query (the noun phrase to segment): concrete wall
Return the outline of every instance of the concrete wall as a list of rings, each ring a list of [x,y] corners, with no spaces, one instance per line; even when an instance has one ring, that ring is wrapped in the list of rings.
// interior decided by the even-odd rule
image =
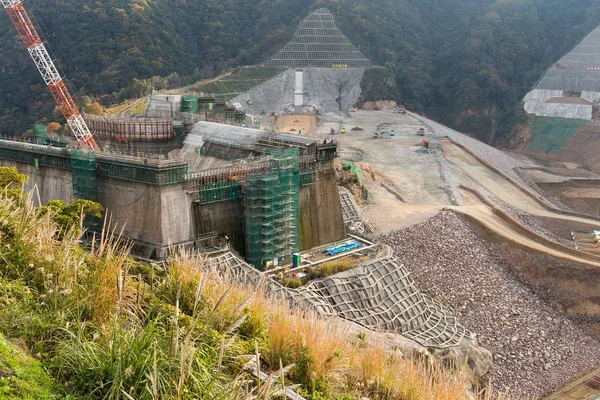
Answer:
[[[198,235],[211,232],[216,232],[221,236],[227,236],[232,246],[241,254],[245,254],[245,241],[243,215],[244,210],[242,199],[226,201],[206,204],[202,205],[198,203],[194,204],[193,209],[193,214],[195,229]]]
[[[73,196],[72,177],[71,172],[66,170],[41,166],[38,170],[34,165],[14,161],[10,160],[0,159],[0,166],[11,167],[16,167],[22,173],[30,177],[25,189],[30,191],[36,188],[38,192],[42,204],[46,204],[50,200],[56,199],[68,202],[72,200]],[[38,196],[34,196],[35,201]]]
[[[183,242],[192,239],[195,235],[192,213],[191,201],[181,185],[169,186],[158,186],[109,178],[97,177],[99,202],[107,209],[107,215],[112,218],[112,223],[124,228],[125,236],[141,241],[164,245]]]
[[[317,246],[333,242],[345,238],[345,232],[339,195],[333,166],[333,162],[317,163],[317,168],[316,175],[317,181],[311,185],[302,187],[300,191],[300,215],[301,249],[304,250]]]
[[[167,186],[159,186],[105,177],[97,177],[99,201],[105,208],[112,224],[123,230],[125,236],[132,239],[165,246],[171,243],[180,243],[194,239],[196,235],[215,231],[222,235],[227,235],[233,247],[241,253],[245,253],[243,213],[243,202],[239,200],[213,203],[204,205],[194,204],[181,185]],[[317,163],[316,182],[300,189],[300,214],[301,248],[306,249],[340,240],[345,234],[340,201],[332,162]],[[31,189],[36,185],[39,191],[42,204],[54,198],[70,202],[73,196],[71,171],[44,167],[37,169],[32,165],[5,160],[0,160],[0,166],[15,166],[23,173],[31,177],[26,189]]]

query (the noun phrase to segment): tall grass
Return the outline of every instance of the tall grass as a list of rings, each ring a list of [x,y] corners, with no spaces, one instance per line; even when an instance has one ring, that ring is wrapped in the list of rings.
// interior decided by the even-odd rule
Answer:
[[[49,211],[44,214],[27,199],[18,199],[0,193],[0,329],[9,335],[21,338],[49,367],[53,374],[75,392],[91,399],[261,399],[280,398],[284,388],[297,383],[309,399],[366,397],[377,399],[464,399],[471,377],[467,368],[447,369],[435,362],[405,359],[398,353],[390,352],[383,343],[364,341],[357,343],[356,336],[346,323],[334,320],[324,320],[292,308],[284,301],[272,298],[259,288],[242,285],[228,274],[206,268],[202,255],[175,248],[164,271],[141,273],[145,268],[128,257],[128,246],[106,227],[95,245],[85,252],[79,245],[80,228],[60,232]],[[255,376],[259,370],[269,375],[265,382]]]

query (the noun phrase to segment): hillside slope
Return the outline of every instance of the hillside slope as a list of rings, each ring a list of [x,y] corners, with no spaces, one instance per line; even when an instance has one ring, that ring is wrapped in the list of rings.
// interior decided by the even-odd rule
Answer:
[[[517,104],[546,68],[595,27],[600,15],[600,4],[593,0],[525,0],[517,2],[482,0],[401,0],[394,2],[383,0],[303,0],[299,1],[281,0],[276,5],[266,0],[221,1],[171,0],[162,2],[135,0],[96,2],[89,0],[50,0],[43,3],[35,0],[27,6],[36,17],[65,72],[80,95],[112,94],[126,88],[121,97],[135,95],[151,86],[132,80],[171,75],[168,80],[155,80],[154,85],[176,85],[211,76],[229,67],[259,63],[267,60],[290,39],[298,23],[311,11],[323,6],[331,10],[343,31],[362,53],[376,64],[390,67],[396,79],[395,99],[420,112],[425,112],[486,141],[493,141],[497,131],[501,134],[509,132],[517,118]],[[52,112],[53,104],[6,15],[0,17],[0,45],[3,51],[0,69],[0,134],[21,133],[41,117],[58,118]],[[102,99],[107,103],[117,98],[109,96]]]

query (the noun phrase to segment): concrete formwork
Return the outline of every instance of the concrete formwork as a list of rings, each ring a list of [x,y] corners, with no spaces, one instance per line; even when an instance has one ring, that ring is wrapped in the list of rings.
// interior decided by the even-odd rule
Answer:
[[[243,215],[244,211],[242,199],[237,199],[206,204],[194,203],[193,210],[195,229],[198,235],[215,232],[221,237],[227,236],[232,247],[241,254],[245,254],[245,243]]]

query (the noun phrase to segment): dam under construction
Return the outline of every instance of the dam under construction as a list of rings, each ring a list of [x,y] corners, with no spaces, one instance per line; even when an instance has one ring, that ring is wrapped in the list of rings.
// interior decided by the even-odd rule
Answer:
[[[207,237],[225,240],[258,269],[292,263],[292,254],[345,239],[346,235],[333,162],[337,155],[337,144],[333,138],[318,140],[309,135],[318,113],[355,107],[363,74],[372,64],[340,31],[328,10],[319,8],[302,21],[292,40],[264,65],[237,69],[214,82],[169,93],[154,93],[146,99],[143,115],[132,117],[125,114],[110,116],[86,115],[82,118],[102,151],[88,152],[77,149],[78,145],[48,132],[45,126],[36,126],[36,138],[30,144],[0,139],[0,164],[15,167],[30,177],[27,189],[37,188],[41,204],[53,199],[88,199],[101,203],[114,229],[132,242],[134,253],[146,258],[165,258],[170,246],[202,247]],[[274,114],[313,120],[311,128],[300,127],[285,133],[275,126],[261,127],[261,120]]]
[[[268,259],[290,260],[292,253],[344,238],[344,227],[333,167],[336,150],[336,143],[317,143],[313,140],[279,134],[271,134],[245,128],[231,127],[252,137],[244,143],[225,142],[217,137],[205,137],[204,146],[192,146],[191,155],[211,166],[193,168],[180,156],[167,157],[142,153],[130,154],[111,152],[94,153],[43,145],[0,140],[0,157],[3,166],[15,166],[30,177],[28,188],[36,187],[42,204],[55,198],[67,201],[76,198],[98,201],[104,206],[110,219],[134,245],[135,252],[148,258],[165,258],[169,245],[193,246],[199,238],[216,233],[222,238],[227,237],[235,249],[248,256],[258,268]],[[241,152],[252,154],[241,162],[233,156]],[[207,127],[221,128],[217,123]],[[254,246],[245,246],[248,239]]]
[[[588,166],[553,161],[576,133],[586,132],[585,138],[596,138],[596,107],[555,106],[554,100],[541,106],[525,101],[525,107],[538,110],[574,109],[592,119],[564,118],[556,123],[554,113],[529,122],[536,132],[528,143],[528,152],[501,151],[389,102],[362,102],[367,79],[376,80],[384,68],[376,67],[339,30],[330,11],[320,8],[304,18],[290,42],[261,65],[235,68],[218,77],[183,88],[157,92],[132,102],[115,115],[82,115],[101,151],[89,152],[40,124],[29,142],[0,138],[0,166],[13,166],[30,178],[25,189],[33,190],[34,201],[89,199],[104,205],[106,224],[132,244],[132,255],[141,261],[164,265],[174,247],[198,251],[202,266],[240,283],[250,285],[307,312],[342,323],[352,339],[381,340],[391,352],[401,351],[403,357],[434,357],[451,366],[466,365],[477,379],[491,379],[493,388],[519,398],[547,396],[569,382],[588,395],[597,395],[586,374],[600,363],[600,312],[597,306],[600,281],[599,198],[596,156],[586,144]],[[86,232],[94,234],[103,224],[90,220]],[[575,100],[565,92],[559,100],[568,105]]]

